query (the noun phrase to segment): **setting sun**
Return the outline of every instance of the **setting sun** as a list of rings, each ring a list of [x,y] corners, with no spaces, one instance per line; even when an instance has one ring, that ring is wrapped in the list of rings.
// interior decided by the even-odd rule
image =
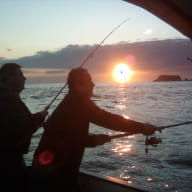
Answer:
[[[118,64],[114,67],[113,74],[114,79],[118,82],[123,83],[127,82],[130,78],[131,74],[133,73],[127,64],[121,63],[119,64]]]

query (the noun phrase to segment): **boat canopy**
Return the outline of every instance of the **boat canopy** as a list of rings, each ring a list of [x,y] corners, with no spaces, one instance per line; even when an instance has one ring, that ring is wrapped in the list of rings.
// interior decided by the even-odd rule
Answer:
[[[134,4],[145,9],[161,19],[179,31],[184,35],[189,38],[192,39],[192,0],[122,0],[133,4]]]

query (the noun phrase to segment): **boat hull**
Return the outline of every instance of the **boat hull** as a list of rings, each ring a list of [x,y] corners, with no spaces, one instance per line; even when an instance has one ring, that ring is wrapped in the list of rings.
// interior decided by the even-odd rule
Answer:
[[[96,176],[89,173],[85,173],[81,172],[79,176],[79,181],[80,191],[85,192],[103,192],[101,191],[108,192],[148,192],[144,190],[132,185],[133,184],[126,184],[128,183],[124,181],[113,177],[107,176]]]
[[[152,191],[147,191],[139,187],[132,184],[128,184],[127,182],[120,179],[109,176],[99,176],[92,173],[86,172],[81,172],[79,173],[78,182],[78,187],[80,190],[80,192],[150,192]],[[60,177],[52,175],[46,175],[45,173],[41,174],[42,173],[38,171],[34,171],[30,166],[29,172],[31,177],[31,191],[48,191],[46,192],[51,191],[51,192],[56,191],[62,191],[61,188],[66,189],[66,190],[63,191],[71,191],[66,188],[71,187],[67,181],[68,178]]]

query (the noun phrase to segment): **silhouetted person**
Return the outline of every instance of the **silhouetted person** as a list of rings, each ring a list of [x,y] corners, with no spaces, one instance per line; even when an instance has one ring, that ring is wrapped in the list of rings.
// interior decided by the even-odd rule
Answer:
[[[89,135],[89,123],[93,123],[100,126],[116,131],[131,132],[135,133],[152,134],[156,129],[156,127],[151,125],[145,124],[131,120],[126,119],[119,115],[113,114],[98,107],[90,98],[91,98],[94,85],[88,71],[82,68],[74,68],[69,74],[67,83],[69,89],[68,93],[60,103],[49,118],[46,123],[45,129],[40,141],[39,145],[35,153],[33,163],[33,167],[38,170],[39,175],[41,173],[41,178],[49,177],[49,181],[44,185],[48,184],[50,191],[51,191],[50,183],[56,184],[53,188],[57,187],[59,188],[64,184],[68,186],[68,191],[75,191],[75,180],[76,182],[85,147],[90,145],[91,138]],[[101,138],[93,135],[93,144],[95,141],[95,146],[98,144],[102,144],[109,141],[109,137],[101,134]]]
[[[15,63],[5,63],[0,69],[0,173],[1,177],[0,182],[1,189],[4,191],[27,191],[28,177],[26,172],[26,168],[24,160],[23,155],[27,153],[32,135],[42,124],[44,120],[47,113],[48,112],[44,111],[34,114],[32,114],[20,98],[19,94],[24,88],[25,81],[26,79],[23,74],[19,65]]]

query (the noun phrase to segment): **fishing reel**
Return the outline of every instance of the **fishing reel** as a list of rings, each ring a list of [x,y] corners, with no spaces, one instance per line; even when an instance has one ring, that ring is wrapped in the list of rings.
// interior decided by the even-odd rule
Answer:
[[[145,153],[148,153],[148,146],[151,145],[153,147],[157,147],[159,143],[163,142],[162,141],[161,138],[156,138],[158,137],[152,136],[153,137],[146,136],[145,143],[146,148],[145,149]]]

